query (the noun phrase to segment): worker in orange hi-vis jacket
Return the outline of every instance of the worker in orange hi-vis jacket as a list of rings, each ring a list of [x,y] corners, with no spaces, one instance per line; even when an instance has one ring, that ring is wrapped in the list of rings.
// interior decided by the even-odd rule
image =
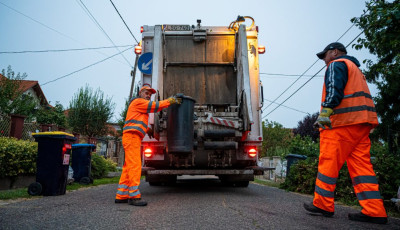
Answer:
[[[150,101],[151,95],[155,93],[156,91],[148,86],[143,86],[139,92],[139,97],[132,99],[128,108],[127,114],[123,131],[122,141],[125,152],[125,159],[116,195],[115,203],[128,203],[135,206],[146,206],[147,202],[141,198],[141,194],[139,190],[142,163],[140,150],[142,140],[147,132],[151,137],[152,131],[148,126],[149,113],[155,113],[174,104],[181,104],[183,99],[175,96],[162,101]]]
[[[370,160],[370,151],[371,143],[369,137],[370,131],[379,124],[374,104],[365,77],[359,68],[360,64],[356,58],[348,55],[345,47],[341,43],[335,42],[328,45],[324,50],[317,54],[319,58],[324,60],[327,66],[323,88],[322,96],[321,111],[314,125],[320,129],[320,152],[318,169],[313,202],[304,204],[304,208],[310,212],[319,213],[327,217],[334,216],[334,192],[339,172],[345,161],[352,180],[355,193],[362,208],[361,213],[349,213],[348,217],[350,220],[383,224],[387,223],[387,216],[379,190],[379,185]]]

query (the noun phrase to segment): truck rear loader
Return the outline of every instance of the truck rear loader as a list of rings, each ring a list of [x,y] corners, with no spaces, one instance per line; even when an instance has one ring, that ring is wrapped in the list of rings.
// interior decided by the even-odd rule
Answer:
[[[154,128],[154,139],[147,136],[142,140],[143,164],[142,174],[146,175],[146,181],[153,185],[175,182],[178,175],[217,175],[222,182],[246,188],[255,175],[263,174],[268,169],[257,166],[258,155],[263,140],[261,123],[262,87],[259,77],[259,54],[263,52],[258,45],[258,30],[252,18],[239,16],[237,20],[232,22],[229,26],[202,26],[199,19],[196,25],[167,25],[143,26],[141,47],[143,53],[152,53],[152,59],[147,63],[142,63],[142,68],[148,68],[148,64],[152,64],[152,72],[142,71],[140,81],[142,85],[148,84],[157,91],[150,100],[157,101],[163,100],[175,94],[183,99],[183,103],[179,105],[175,104],[160,112],[150,116],[148,124]],[[247,19],[252,20],[251,27],[240,23]]]

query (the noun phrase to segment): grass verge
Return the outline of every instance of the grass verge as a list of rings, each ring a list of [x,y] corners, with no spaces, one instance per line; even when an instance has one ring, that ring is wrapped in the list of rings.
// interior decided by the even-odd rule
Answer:
[[[271,187],[279,188],[280,183],[278,182],[270,181],[262,180],[255,178],[254,182],[258,184],[265,185]]]
[[[19,188],[21,189],[16,189],[0,191],[0,200],[6,200],[22,198],[29,198],[38,197],[36,196],[32,196],[27,193],[28,189],[26,188]],[[91,187],[105,184],[109,184],[118,183],[120,177],[112,177],[114,178],[109,178],[95,179],[93,183],[94,184],[85,185],[77,183],[72,183],[71,185],[67,185],[67,191],[71,191],[76,190],[82,188]]]

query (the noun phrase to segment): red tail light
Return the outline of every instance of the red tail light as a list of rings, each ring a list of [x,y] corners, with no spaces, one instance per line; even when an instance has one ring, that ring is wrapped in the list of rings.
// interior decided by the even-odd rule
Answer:
[[[62,154],[68,153],[66,152],[68,151],[66,150],[71,149],[71,145],[69,144],[64,144],[64,146],[62,148]]]
[[[144,29],[142,25],[140,28],[140,33],[143,33]]]
[[[259,45],[258,48],[258,53],[260,54],[264,54],[265,52],[265,46]]]
[[[144,153],[145,157],[150,158],[152,155],[152,149],[147,147],[146,149],[145,147]]]
[[[140,54],[142,53],[142,47],[138,45],[136,46],[135,46],[134,50],[135,54],[139,55]]]
[[[257,153],[257,152],[256,148],[253,148],[253,147],[249,149],[248,152],[249,156],[252,157],[256,157]]]

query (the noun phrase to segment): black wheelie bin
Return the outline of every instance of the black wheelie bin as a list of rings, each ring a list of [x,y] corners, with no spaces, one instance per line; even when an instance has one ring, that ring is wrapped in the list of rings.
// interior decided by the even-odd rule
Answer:
[[[71,155],[71,145],[77,139],[71,134],[57,131],[55,132],[44,132],[32,134],[38,144],[36,182],[29,185],[28,192],[31,195],[41,195],[48,196],[61,195],[65,194],[67,182],[70,157]]]
[[[93,183],[93,179],[90,177],[91,169],[91,155],[96,146],[93,144],[73,144],[72,147],[72,168],[74,173],[73,174],[74,181],[78,182],[82,184],[86,184]]]

